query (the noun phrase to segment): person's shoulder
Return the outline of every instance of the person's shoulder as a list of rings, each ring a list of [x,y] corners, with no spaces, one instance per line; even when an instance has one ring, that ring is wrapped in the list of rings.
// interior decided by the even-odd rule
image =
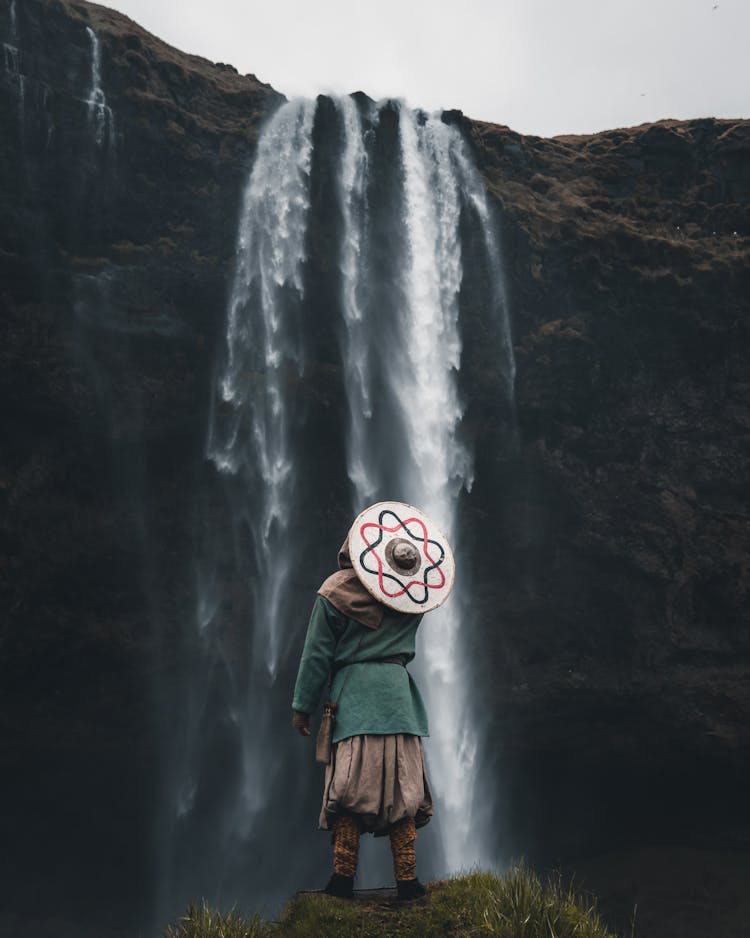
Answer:
[[[325,595],[317,594],[314,609],[319,614],[324,615],[330,626],[334,627],[337,631],[341,631],[345,630],[351,621],[344,613],[339,610]]]
[[[339,617],[341,614],[331,602],[322,594],[318,593],[316,596],[314,605],[320,608],[329,614]]]
[[[342,570],[336,570],[323,581],[318,589],[318,593],[321,595],[326,596],[326,594],[334,591],[341,586],[342,582],[348,578],[348,571]]]

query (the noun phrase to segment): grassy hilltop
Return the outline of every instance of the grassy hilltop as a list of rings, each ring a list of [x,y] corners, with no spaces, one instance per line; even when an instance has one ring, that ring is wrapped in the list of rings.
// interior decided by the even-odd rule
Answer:
[[[249,919],[240,915],[222,915],[204,904],[191,906],[185,916],[165,930],[165,938],[434,938],[475,938],[480,935],[495,938],[616,938],[600,918],[593,900],[583,899],[554,879],[544,883],[531,871],[520,865],[502,876],[478,872],[429,885],[426,898],[408,903],[399,903],[394,899],[364,898],[349,902],[314,893],[298,894],[289,901],[277,922],[266,921],[257,914]]]

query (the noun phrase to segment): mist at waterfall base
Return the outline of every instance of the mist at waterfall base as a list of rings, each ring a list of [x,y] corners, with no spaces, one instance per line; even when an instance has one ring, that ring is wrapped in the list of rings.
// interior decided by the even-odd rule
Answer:
[[[293,734],[290,724],[291,691],[315,589],[335,565],[337,551],[355,514],[374,500],[393,498],[417,504],[433,516],[457,547],[459,583],[449,604],[424,618],[414,669],[432,721],[426,750],[437,816],[419,836],[419,874],[426,879],[460,869],[500,862],[491,822],[500,818],[496,783],[483,778],[481,714],[470,704],[471,648],[481,641],[471,602],[473,536],[461,526],[462,504],[471,497],[476,447],[462,354],[462,317],[468,307],[482,305],[485,343],[502,377],[496,406],[512,447],[512,355],[495,220],[460,131],[446,118],[411,112],[396,101],[380,104],[359,96],[290,102],[274,113],[261,136],[239,215],[236,259],[226,317],[226,337],[218,351],[205,462],[195,483],[195,622],[185,639],[181,701],[163,701],[167,709],[181,715],[176,745],[167,758],[157,837],[161,922],[198,894],[220,903],[272,910],[295,889],[321,887],[331,863],[330,837],[316,830],[322,790],[322,768],[314,763],[312,743]],[[387,842],[364,838],[358,885],[379,886],[393,879]]]

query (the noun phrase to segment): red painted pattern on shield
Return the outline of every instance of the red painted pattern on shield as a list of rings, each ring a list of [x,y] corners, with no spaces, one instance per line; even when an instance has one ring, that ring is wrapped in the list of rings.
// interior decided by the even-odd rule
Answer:
[[[383,578],[383,565],[376,548],[371,551],[377,563],[379,586],[382,593],[390,598],[397,598],[405,594],[411,586],[421,586],[430,589],[441,589],[445,584],[445,576],[441,568],[435,565],[435,560],[430,556],[428,548],[428,535],[426,526],[419,518],[411,517],[391,527],[385,526],[372,522],[368,522],[360,526],[360,534],[367,546],[372,547],[365,533],[366,529],[373,528],[390,533],[395,533],[402,527],[411,538],[412,536],[408,530],[407,525],[411,523],[419,525],[422,531],[423,542],[422,547],[423,553],[440,576],[440,582],[431,584],[418,580],[411,580],[404,588],[399,591],[391,593],[386,589]]]

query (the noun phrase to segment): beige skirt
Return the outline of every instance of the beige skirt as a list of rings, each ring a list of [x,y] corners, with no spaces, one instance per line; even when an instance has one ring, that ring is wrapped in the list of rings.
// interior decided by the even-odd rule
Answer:
[[[390,826],[406,817],[414,817],[417,828],[427,824],[433,813],[432,797],[425,769],[421,737],[407,734],[387,735],[368,735],[350,736],[333,746],[331,761],[326,768],[323,802],[319,822],[319,829],[330,830],[336,817],[341,814],[357,815],[364,830],[379,835],[386,834]]]

